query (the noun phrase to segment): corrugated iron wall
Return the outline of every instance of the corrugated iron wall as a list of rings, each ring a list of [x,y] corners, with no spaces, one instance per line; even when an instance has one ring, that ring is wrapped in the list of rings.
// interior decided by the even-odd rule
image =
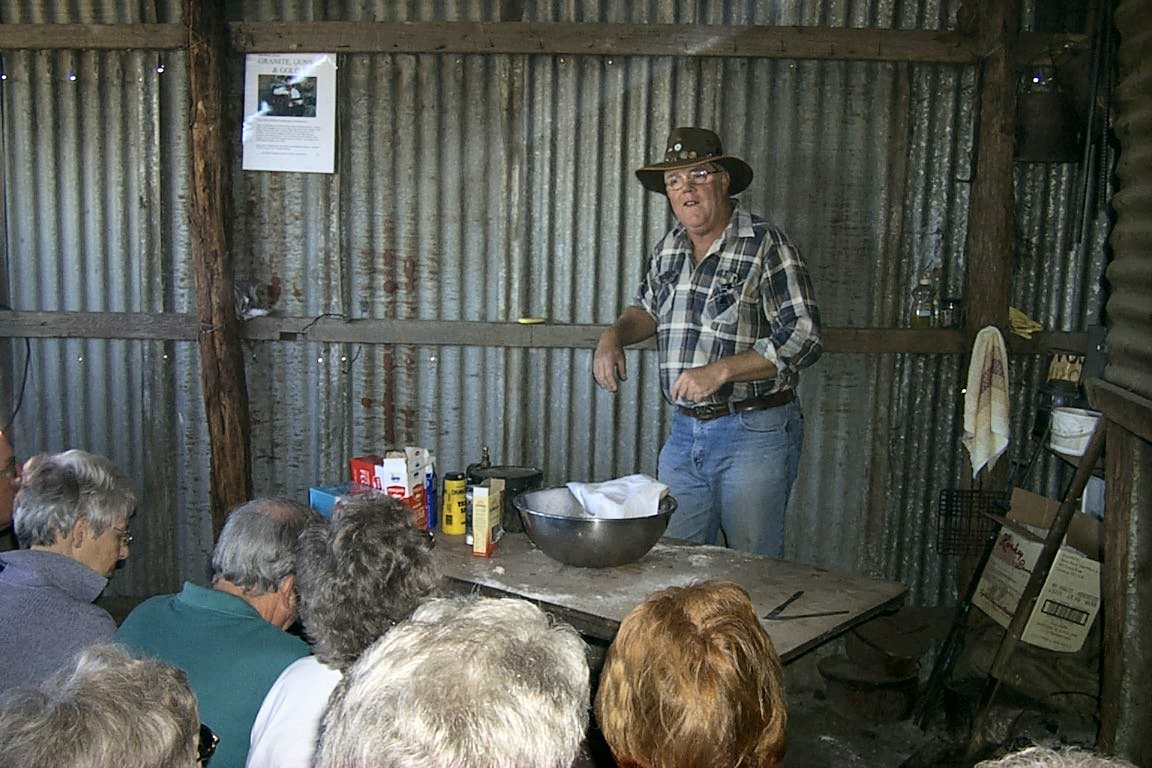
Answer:
[[[1116,223],[1110,242],[1114,256],[1106,275],[1115,289],[1107,301],[1109,361],[1104,378],[1126,392],[1133,407],[1142,400],[1144,432],[1131,424],[1140,407],[1117,408],[1108,432],[1109,474],[1109,502],[1129,513],[1117,516],[1125,523],[1106,526],[1108,572],[1104,580],[1114,604],[1104,617],[1104,637],[1112,640],[1113,653],[1103,663],[1102,678],[1107,684],[1100,726],[1110,749],[1139,765],[1152,765],[1152,734],[1147,726],[1152,714],[1152,697],[1138,693],[1152,671],[1146,640],[1152,630],[1152,600],[1148,588],[1148,575],[1152,568],[1152,537],[1149,525],[1152,508],[1152,452],[1148,432],[1148,403],[1152,398],[1152,181],[1149,175],[1152,141],[1148,128],[1152,118],[1152,4],[1146,0],[1122,0],[1116,4],[1116,24],[1122,30],[1117,55],[1116,131],[1123,148],[1117,166]]]
[[[648,248],[671,221],[664,198],[642,192],[631,171],[658,154],[670,126],[694,123],[718,127],[729,150],[750,161],[757,178],[741,199],[788,231],[809,263],[827,326],[901,327],[918,272],[937,264],[950,294],[962,289],[975,74],[970,66],[654,57],[350,54],[339,56],[338,174],[247,173],[235,170],[237,275],[287,316],[512,322],[533,315],[558,323],[610,323],[634,291]],[[251,342],[246,357],[252,412],[256,491],[301,496],[310,484],[344,477],[346,456],[399,443],[421,443],[439,454],[442,470],[460,469],[489,444],[495,462],[539,464],[549,483],[600,479],[636,471],[653,472],[669,414],[658,393],[654,352],[629,352],[630,379],[615,397],[597,390],[590,375],[591,349],[489,347]],[[5,54],[3,87],[8,275],[12,306],[20,308],[190,312],[193,302],[183,205],[187,124],[181,56],[129,53]],[[805,455],[791,510],[788,555],[800,560],[904,580],[914,602],[935,603],[951,597],[951,561],[935,552],[935,500],[942,489],[961,485],[960,410],[964,360],[952,356],[829,354],[804,376],[800,390],[807,417]],[[175,587],[176,578],[200,578],[208,547],[207,452],[195,346],[187,342],[33,342],[33,383],[16,423],[22,452],[79,445],[107,453],[147,487],[141,527],[149,536],[112,589],[128,595]],[[1051,329],[1078,330],[1100,321],[1100,246],[1074,259],[1063,227],[1077,177],[1075,165],[1019,166],[1020,249],[1012,302]],[[526,20],[561,21],[750,23],[935,28],[952,26],[956,3],[650,3],[526,3]],[[312,3],[245,3],[238,13],[247,20],[497,20],[499,3],[327,5],[321,17]],[[1046,373],[1046,361],[1013,361],[1013,459],[1026,460],[1036,388]],[[1033,486],[1057,496],[1065,466],[1044,456],[1032,474]],[[81,72],[125,71],[134,77],[84,76],[96,99],[62,77],[75,61],[91,61]],[[19,5],[11,20],[34,21],[42,14]]]
[[[1152,25],[1142,12],[1147,10],[1147,3],[1120,2],[1116,19],[1130,30],[1130,39],[1123,40],[1120,64],[1121,81],[1117,88],[1117,130],[1128,143],[1117,170],[1122,188],[1116,197],[1117,223],[1112,242],[1117,258],[1108,266],[1108,278],[1117,288],[1107,303],[1108,315],[1113,319],[1107,339],[1111,351],[1106,379],[1151,400],[1152,388],[1147,375],[1152,368],[1152,254],[1152,180],[1147,173],[1152,146],[1147,128],[1152,122],[1152,85],[1147,68],[1149,50],[1152,46]]]

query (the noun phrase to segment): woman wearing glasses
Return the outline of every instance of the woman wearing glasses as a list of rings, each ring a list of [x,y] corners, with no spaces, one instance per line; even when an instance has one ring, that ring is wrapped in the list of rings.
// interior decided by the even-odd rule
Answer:
[[[90,645],[111,640],[117,626],[105,610],[93,604],[105,588],[118,562],[127,557],[132,538],[127,527],[137,501],[136,492],[105,457],[74,449],[63,453],[37,456],[25,464],[15,502],[13,525],[22,550],[0,553],[0,692],[16,686],[36,685],[67,663],[76,652]]]

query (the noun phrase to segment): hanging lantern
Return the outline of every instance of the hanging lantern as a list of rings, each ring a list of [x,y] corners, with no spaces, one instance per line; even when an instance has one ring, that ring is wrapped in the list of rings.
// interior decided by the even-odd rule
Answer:
[[[1038,67],[1026,70],[1021,76],[1018,90],[1015,157],[1017,161],[1034,162],[1073,162],[1079,160],[1082,151],[1080,122],[1073,105],[1059,83],[1054,67]]]

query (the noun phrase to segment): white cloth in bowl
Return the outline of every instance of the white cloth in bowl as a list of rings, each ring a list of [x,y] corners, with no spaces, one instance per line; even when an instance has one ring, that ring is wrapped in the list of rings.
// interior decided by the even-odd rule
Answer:
[[[620,518],[647,517],[657,514],[660,501],[668,491],[668,486],[645,474],[636,474],[598,483],[568,482],[567,486],[589,516],[609,519]]]

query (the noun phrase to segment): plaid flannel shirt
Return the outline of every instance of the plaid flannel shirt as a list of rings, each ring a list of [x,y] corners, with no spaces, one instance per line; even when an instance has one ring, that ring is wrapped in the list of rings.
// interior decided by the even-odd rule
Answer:
[[[656,322],[661,386],[668,402],[673,384],[682,371],[754,349],[776,365],[778,373],[775,379],[730,383],[720,388],[708,402],[738,401],[796,387],[799,370],[815,362],[821,354],[820,318],[807,270],[797,251],[782,232],[764,220],[747,212],[734,200],[734,212],[724,232],[699,265],[693,268],[691,243],[683,226],[679,224],[666,234],[653,249],[646,274],[632,303],[650,314]],[[688,407],[695,403],[677,402]]]

